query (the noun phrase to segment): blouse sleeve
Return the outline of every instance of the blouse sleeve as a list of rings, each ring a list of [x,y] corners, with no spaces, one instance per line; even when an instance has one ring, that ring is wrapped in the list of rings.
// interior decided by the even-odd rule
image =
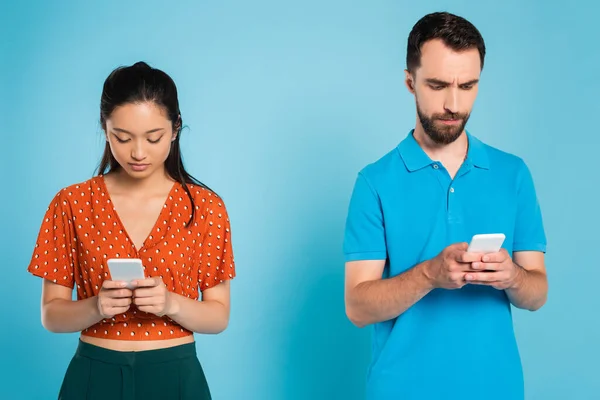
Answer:
[[[222,199],[213,195],[212,202],[207,209],[204,235],[200,245],[199,280],[199,289],[203,291],[235,277],[235,266],[231,240],[230,222],[227,211]]]
[[[74,281],[73,277],[76,259],[73,255],[75,250],[75,235],[71,208],[64,191],[60,191],[52,200],[44,216],[28,270],[32,274],[70,288],[74,288]]]

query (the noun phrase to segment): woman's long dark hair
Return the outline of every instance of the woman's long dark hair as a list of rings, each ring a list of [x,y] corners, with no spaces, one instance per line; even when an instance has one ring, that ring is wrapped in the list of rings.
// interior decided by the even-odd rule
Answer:
[[[182,128],[182,120],[179,105],[176,85],[170,76],[158,69],[153,68],[143,62],[138,62],[128,67],[120,67],[112,71],[104,83],[101,99],[100,112],[100,120],[102,128],[106,133],[106,121],[116,108],[125,104],[139,103],[151,101],[163,108],[172,124],[173,130],[176,135],[175,140],[171,142],[170,152],[165,162],[166,173],[173,179],[181,184],[186,192],[191,202],[191,216],[187,226],[193,221],[195,213],[195,205],[193,197],[187,185],[191,184],[200,186],[212,191],[212,190],[189,174],[184,168],[180,147],[180,140]],[[97,175],[103,175],[122,168],[114,157],[107,141],[102,158],[97,170]]]

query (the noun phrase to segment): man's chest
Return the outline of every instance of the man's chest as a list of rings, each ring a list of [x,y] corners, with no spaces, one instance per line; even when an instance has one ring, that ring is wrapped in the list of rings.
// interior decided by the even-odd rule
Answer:
[[[511,251],[517,213],[517,194],[510,184],[496,182],[491,179],[477,179],[466,177],[444,180],[431,176],[424,179],[407,179],[398,183],[398,187],[380,192],[385,232],[386,243],[391,266],[395,264],[402,270],[436,256],[444,247],[457,242],[469,242],[473,235],[483,233],[503,233],[507,236],[503,247]]]

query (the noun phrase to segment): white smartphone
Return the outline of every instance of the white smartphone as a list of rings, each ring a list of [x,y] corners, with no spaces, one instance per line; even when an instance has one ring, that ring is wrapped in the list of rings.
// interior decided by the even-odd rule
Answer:
[[[505,239],[505,235],[501,233],[496,233],[492,234],[477,234],[473,236],[466,252],[481,253],[492,253],[500,251],[502,245]]]
[[[142,261],[141,259],[108,259],[107,262],[111,277],[111,280],[116,281],[123,281],[128,283],[127,288],[132,289],[131,282],[135,280],[140,280],[145,279],[145,276]]]

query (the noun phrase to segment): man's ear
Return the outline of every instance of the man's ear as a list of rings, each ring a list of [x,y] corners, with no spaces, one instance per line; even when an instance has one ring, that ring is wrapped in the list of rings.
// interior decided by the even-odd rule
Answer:
[[[415,94],[415,82],[413,74],[411,73],[407,70],[405,70],[405,83],[410,93]]]

